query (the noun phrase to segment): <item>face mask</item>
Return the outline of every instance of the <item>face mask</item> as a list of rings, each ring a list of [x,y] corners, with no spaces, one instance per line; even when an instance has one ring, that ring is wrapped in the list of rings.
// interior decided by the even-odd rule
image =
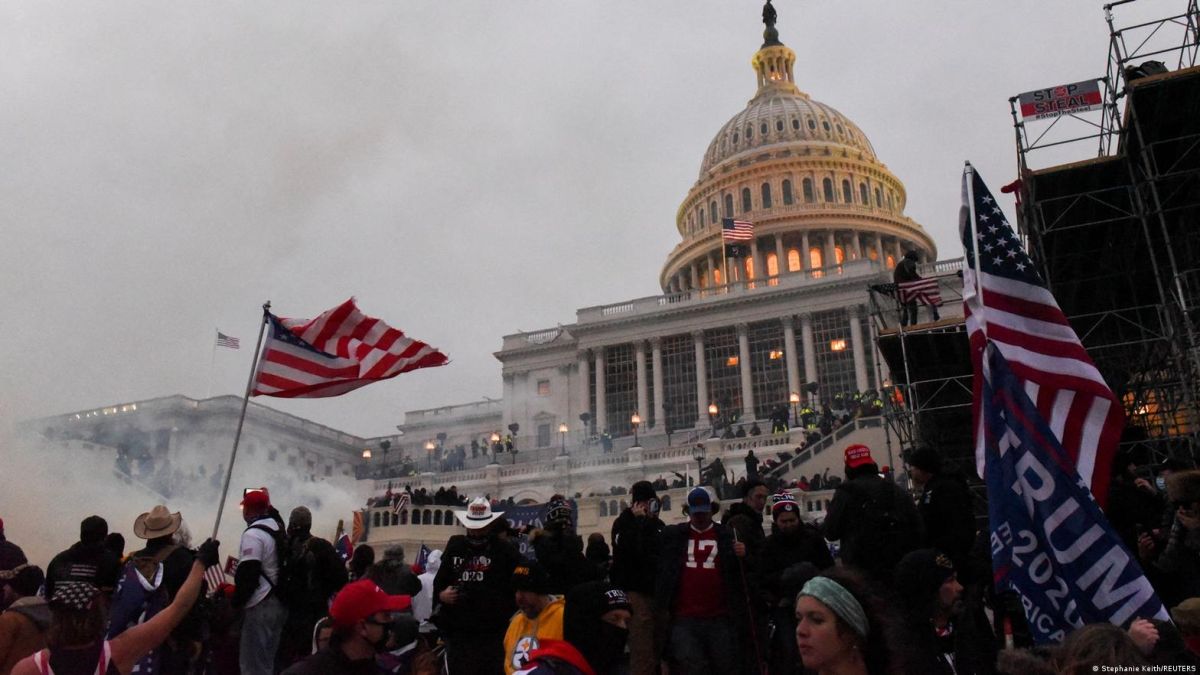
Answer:
[[[1164,492],[1166,489],[1166,481],[1165,477],[1160,476],[1155,478],[1155,484],[1157,488],[1160,492]]]
[[[597,673],[608,673],[612,667],[618,664],[624,653],[628,632],[627,628],[621,628],[607,622],[601,622],[596,639],[597,653],[593,655],[590,661]]]

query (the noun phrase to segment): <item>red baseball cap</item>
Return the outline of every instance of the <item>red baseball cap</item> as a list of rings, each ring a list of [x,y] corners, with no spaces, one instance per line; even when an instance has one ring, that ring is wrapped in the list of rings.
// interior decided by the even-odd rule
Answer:
[[[870,449],[866,445],[857,444],[848,446],[845,450],[845,463],[848,468],[857,468],[866,465],[875,463],[870,453]]]
[[[329,610],[330,617],[335,625],[348,627],[366,619],[379,612],[405,611],[411,609],[411,597],[407,595],[388,595],[371,580],[363,579],[346,585],[336,596]]]
[[[253,490],[245,493],[240,504],[243,508],[248,507],[258,509],[267,508],[270,504],[269,494],[264,490]]]

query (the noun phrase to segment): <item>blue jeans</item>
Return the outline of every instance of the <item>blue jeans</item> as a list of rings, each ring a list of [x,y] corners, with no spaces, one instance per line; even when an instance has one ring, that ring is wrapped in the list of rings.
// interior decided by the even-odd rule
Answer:
[[[715,673],[737,673],[741,671],[737,657],[736,633],[731,619],[727,615],[711,618],[674,618],[670,634],[670,651],[672,659],[682,675],[699,675]]]
[[[275,660],[288,610],[273,593],[256,605],[245,610],[241,634],[239,655],[241,675],[270,675],[274,673]]]

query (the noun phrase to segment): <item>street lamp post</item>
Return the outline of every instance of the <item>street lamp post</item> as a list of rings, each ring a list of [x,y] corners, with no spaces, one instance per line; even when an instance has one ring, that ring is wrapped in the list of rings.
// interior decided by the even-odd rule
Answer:
[[[365,460],[369,460],[373,457],[370,448],[365,448],[362,452],[362,458]]]
[[[500,436],[498,432],[493,432],[490,438],[492,445],[492,464],[499,464],[498,457],[498,449],[500,440]]]
[[[638,432],[642,420],[639,414],[635,412],[631,417],[631,422],[634,433],[634,447],[640,447]]]
[[[699,486],[702,482],[701,476],[703,468],[703,462],[705,458],[706,451],[703,445],[697,444],[692,451],[693,457],[697,462],[698,468],[696,485]]]
[[[432,440],[427,440],[424,446],[426,450],[427,454],[429,470],[432,474],[433,470],[433,463],[432,459],[434,450],[436,446]]]
[[[565,448],[565,438],[568,431],[568,427],[565,423],[561,423],[558,429],[561,439],[560,456],[566,457],[567,455]]]
[[[800,396],[798,392],[791,392],[789,399],[792,408],[793,418],[792,426],[798,426],[799,421],[797,417],[797,406],[800,400]]]
[[[717,416],[719,413],[719,409],[716,403],[710,403],[708,407],[708,412],[710,419],[710,438],[716,438],[717,436],[715,428],[715,423]]]

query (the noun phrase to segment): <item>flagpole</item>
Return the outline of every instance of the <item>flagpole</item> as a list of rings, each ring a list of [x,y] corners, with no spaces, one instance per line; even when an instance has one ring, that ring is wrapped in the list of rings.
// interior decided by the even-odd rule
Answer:
[[[210,370],[208,374],[208,379],[206,395],[206,399],[211,397],[211,393],[213,373],[215,365],[215,357],[217,344],[217,336],[214,336],[214,340],[212,348],[212,353],[210,363]],[[219,334],[218,329],[213,330]]]
[[[237,453],[249,399],[253,386],[259,363],[262,347],[262,341],[270,308],[270,300],[263,304],[263,315],[256,344],[256,349],[245,393],[227,469],[222,492],[215,520],[212,538],[216,539],[232,476],[233,468]]]
[[[983,313],[986,308],[983,296],[980,277],[981,263],[979,249],[973,180],[975,175],[973,167],[968,160],[965,164],[964,175],[968,176],[966,183],[966,192],[969,217],[973,255],[975,263],[973,271],[973,277],[975,288],[975,294],[981,311],[978,319],[980,328],[986,340],[987,332],[987,325]]]

